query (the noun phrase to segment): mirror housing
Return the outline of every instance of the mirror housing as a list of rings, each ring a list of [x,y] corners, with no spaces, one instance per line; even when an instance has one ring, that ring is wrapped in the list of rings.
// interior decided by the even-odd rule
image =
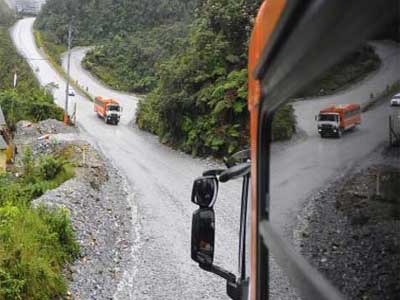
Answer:
[[[207,267],[211,267],[213,263],[214,257],[215,224],[215,214],[213,208],[200,208],[193,213],[192,222],[191,252],[191,258],[202,266]]]
[[[213,207],[217,198],[218,192],[218,179],[214,176],[204,176],[195,180],[193,184],[191,201],[195,204],[199,205],[202,208],[208,208]]]

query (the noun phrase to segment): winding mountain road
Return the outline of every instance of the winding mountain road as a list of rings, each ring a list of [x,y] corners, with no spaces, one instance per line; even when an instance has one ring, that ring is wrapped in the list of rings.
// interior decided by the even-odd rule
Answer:
[[[125,291],[116,295],[115,299],[227,299],[224,280],[202,271],[190,260],[190,238],[191,216],[195,206],[190,203],[190,197],[192,181],[208,168],[215,167],[219,164],[210,160],[196,159],[160,144],[156,137],[137,129],[132,125],[138,97],[115,91],[106,87],[81,67],[81,62],[86,50],[78,48],[72,52],[71,76],[93,96],[101,95],[118,99],[124,107],[124,114],[119,126],[106,125],[93,111],[93,104],[80,94],[71,98],[70,108],[76,102],[78,109],[78,125],[90,138],[96,142],[105,154],[121,171],[126,177],[134,194],[137,217],[135,227],[137,246],[133,249],[134,265],[124,273]],[[364,115],[364,121],[361,127],[339,139],[320,139],[316,133],[313,115],[318,111],[318,99],[295,103],[300,126],[307,132],[307,138],[283,147],[274,147],[272,155],[271,177],[272,199],[272,220],[282,233],[293,224],[300,209],[313,192],[321,188],[335,176],[346,171],[358,160],[369,154],[386,139],[387,114],[391,111],[389,106],[382,105]],[[236,270],[238,225],[241,182],[233,182],[221,186],[219,198],[216,205],[216,263],[232,271]],[[28,61],[43,86],[56,82],[60,88],[54,91],[55,100],[60,106],[64,106],[65,90],[65,80],[53,69],[35,44],[32,32],[33,18],[19,20],[12,30],[12,37],[19,51]],[[353,90],[364,89],[364,84],[377,84],[373,89],[380,92],[389,84],[400,79],[399,72],[382,79],[389,71],[384,69],[372,75],[356,88],[340,95],[341,101],[355,102]],[[272,293],[281,299],[292,299],[286,281],[279,278],[274,279]],[[386,49],[399,50],[397,45],[378,44]],[[383,68],[387,67],[385,57]]]

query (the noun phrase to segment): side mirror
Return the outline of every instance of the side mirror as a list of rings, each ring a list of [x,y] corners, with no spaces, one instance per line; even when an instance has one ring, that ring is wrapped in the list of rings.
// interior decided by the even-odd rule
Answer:
[[[215,214],[213,208],[200,208],[193,213],[192,222],[191,252],[191,258],[202,266],[205,267],[211,267],[213,263],[214,255],[215,224]]]
[[[318,121],[318,115],[315,115],[315,121]]]
[[[124,107],[120,106],[120,112],[123,112],[123,108]]]
[[[217,198],[218,192],[218,179],[214,176],[205,176],[199,178],[195,180],[193,185],[191,201],[195,204],[199,205],[202,208],[209,208],[213,206]]]

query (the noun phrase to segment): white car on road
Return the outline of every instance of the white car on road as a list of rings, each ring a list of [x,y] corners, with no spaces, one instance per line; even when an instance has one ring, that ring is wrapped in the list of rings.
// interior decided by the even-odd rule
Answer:
[[[74,89],[71,87],[68,89],[68,95],[71,96],[75,96],[75,94],[76,94]]]
[[[394,95],[392,99],[391,100],[391,106],[400,106],[400,93],[399,93],[395,95]]]

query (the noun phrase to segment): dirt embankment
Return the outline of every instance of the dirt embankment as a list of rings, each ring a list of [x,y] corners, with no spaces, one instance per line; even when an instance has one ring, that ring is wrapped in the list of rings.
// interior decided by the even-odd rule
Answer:
[[[380,300],[399,299],[400,293],[400,151],[385,151],[383,153],[375,154],[370,158],[367,166],[361,167],[336,182],[309,203],[305,212],[305,220],[298,232],[300,237],[300,247],[302,254],[330,280],[350,299],[372,299]]]
[[[50,191],[34,201],[33,205],[44,204],[49,207],[63,207],[69,211],[76,236],[81,248],[80,258],[72,265],[68,266],[65,272],[67,277],[70,281],[70,288],[68,294],[68,299],[113,299],[115,294],[121,294],[120,287],[126,269],[132,265],[132,242],[134,238],[133,213],[134,209],[130,204],[131,195],[123,178],[113,166],[91,145],[83,140],[76,129],[64,126],[60,121],[48,120],[35,125],[25,121],[18,123],[14,141],[18,149],[17,164],[25,147],[30,146],[35,156],[60,153],[67,154],[71,163],[75,166],[75,177],[63,184],[58,188]]]

